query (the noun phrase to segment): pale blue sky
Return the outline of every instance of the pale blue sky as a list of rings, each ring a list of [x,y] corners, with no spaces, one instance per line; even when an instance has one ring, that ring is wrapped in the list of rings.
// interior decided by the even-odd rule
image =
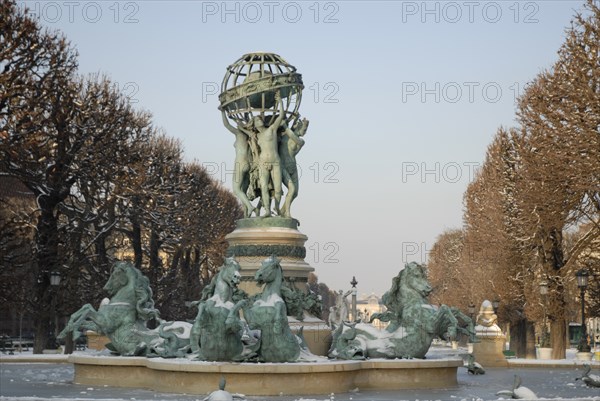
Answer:
[[[153,112],[156,124],[183,141],[187,159],[206,163],[221,180],[223,166],[231,170],[234,158],[233,137],[222,125],[214,84],[220,85],[226,67],[246,52],[275,51],[299,69],[306,87],[300,112],[311,121],[304,148],[298,157],[302,174],[299,197],[291,208],[308,239],[307,261],[315,267],[320,279],[335,289],[348,288],[353,274],[359,282],[359,292],[383,293],[405,261],[421,261],[441,231],[462,225],[462,197],[474,166],[482,163],[487,146],[499,125],[514,126],[515,96],[539,71],[552,65],[574,11],[582,7],[583,1],[468,1],[446,2],[377,1],[293,2],[284,1],[226,2],[178,1],[61,1],[25,1],[48,27],[62,29],[79,51],[81,72],[104,72],[123,87],[140,106]],[[224,185],[230,188],[230,173]]]

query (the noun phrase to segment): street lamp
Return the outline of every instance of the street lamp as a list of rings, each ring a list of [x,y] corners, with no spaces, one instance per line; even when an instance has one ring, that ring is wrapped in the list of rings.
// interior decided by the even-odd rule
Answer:
[[[587,328],[585,322],[585,291],[588,285],[589,273],[586,269],[581,269],[575,273],[577,280],[577,284],[580,289],[581,293],[581,317],[582,333],[580,341],[578,347],[578,352],[590,352],[591,349],[587,342]]]
[[[539,291],[542,297],[543,305],[543,325],[540,342],[540,347],[544,348],[548,348],[550,344],[549,343],[549,335],[547,327],[547,315],[546,296],[548,292],[548,282],[542,280],[539,284]]]
[[[49,274],[50,285],[52,289],[51,292],[52,299],[51,300],[51,321],[52,327],[49,340],[50,342],[49,346],[54,348],[56,345],[57,325],[56,308],[56,290],[59,285],[61,280],[61,276],[60,272],[54,271]]]
[[[50,282],[51,286],[55,287],[59,285],[61,280],[61,276],[60,272],[51,272],[50,275]]]
[[[468,306],[468,312],[470,316],[471,322],[471,328],[475,328],[474,314],[476,309],[476,305],[472,302],[470,302]],[[473,343],[471,343],[471,339],[469,339],[468,344],[468,353],[472,353],[473,351]]]
[[[353,278],[351,282],[350,283],[352,286],[352,313],[353,321],[357,321],[357,309],[356,305],[357,297],[357,291],[356,286],[358,283],[354,275]]]

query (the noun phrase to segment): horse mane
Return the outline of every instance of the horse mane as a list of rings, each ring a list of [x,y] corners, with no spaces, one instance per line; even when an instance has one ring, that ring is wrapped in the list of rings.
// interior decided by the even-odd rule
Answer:
[[[217,274],[213,276],[209,284],[208,284],[202,289],[201,294],[200,302],[203,302],[207,300],[213,296],[216,286],[216,282],[218,278],[219,273],[217,273]]]
[[[402,301],[402,292],[401,290],[404,273],[407,266],[399,272],[397,276],[393,278],[392,282],[392,286],[390,290],[385,293],[382,298],[382,303],[386,306],[387,310],[393,313],[399,317],[401,314],[403,306]]]
[[[391,289],[383,295],[382,300],[388,311],[399,320],[401,320],[405,307],[412,305],[413,301],[412,301],[414,290],[410,289],[409,284],[408,276],[413,268],[423,269],[423,267],[415,262],[405,264],[404,268],[399,272],[397,276],[393,278]]]
[[[136,308],[139,318],[145,321],[155,318],[159,319],[159,311],[154,306],[154,301],[152,297],[152,291],[150,287],[150,283],[148,278],[142,274],[142,272],[134,266],[130,265],[134,275],[135,282],[134,287],[136,299]]]
[[[224,269],[231,265],[235,258],[231,257],[227,257],[229,258],[225,258],[223,265],[219,269],[217,273],[213,276],[209,284],[204,287],[201,292],[201,297],[199,302],[203,302],[206,301],[213,296],[216,288],[216,283]]]
[[[417,300],[421,301],[425,298],[417,290],[409,286],[410,280],[406,279],[400,283],[400,290],[401,298],[406,301],[410,304],[413,304]],[[410,262],[412,263],[408,263],[403,271],[407,275],[415,269],[418,269],[421,273],[426,274],[424,266],[419,264],[415,262]]]

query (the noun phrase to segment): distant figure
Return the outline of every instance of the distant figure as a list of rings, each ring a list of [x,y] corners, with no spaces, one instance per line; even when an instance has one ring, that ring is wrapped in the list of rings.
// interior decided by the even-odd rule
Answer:
[[[347,298],[352,292],[351,290],[344,293],[343,290],[339,290],[336,294],[336,303],[334,307],[330,308],[330,315],[329,319],[330,325],[333,329],[340,326],[343,322],[349,320],[349,311],[350,307]]]
[[[490,301],[486,300],[482,303],[478,316],[477,314],[476,321],[478,326],[489,327],[496,326],[497,320],[497,316],[494,311],[493,307]]]

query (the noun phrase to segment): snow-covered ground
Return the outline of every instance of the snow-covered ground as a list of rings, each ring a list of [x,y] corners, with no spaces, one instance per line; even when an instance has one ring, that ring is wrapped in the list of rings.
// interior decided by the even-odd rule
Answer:
[[[576,365],[566,368],[552,368],[547,361],[538,361],[539,365],[535,367],[488,368],[485,375],[477,376],[468,375],[465,369],[459,368],[458,377],[459,386],[453,388],[430,390],[377,391],[364,391],[359,388],[350,393],[315,396],[285,396],[285,384],[282,383],[282,395],[277,397],[245,397],[249,400],[282,401],[349,401],[446,400],[455,401],[498,400],[503,398],[495,394],[499,391],[512,388],[514,374],[520,375],[524,385],[534,391],[540,398],[559,400],[575,400],[600,401],[600,389],[587,387],[575,379],[581,375],[581,367]],[[51,356],[41,356],[46,363],[18,363],[19,359],[32,357],[31,352],[13,356],[0,356],[0,370],[0,401],[88,401],[93,400],[110,401],[201,400],[207,395],[166,394],[140,389],[130,389],[105,386],[93,387],[73,384],[73,366],[67,363],[53,363]],[[443,347],[434,347],[427,356],[432,359],[448,356],[464,355],[466,350],[453,350]],[[568,358],[573,359],[576,351],[569,351]],[[600,361],[593,364],[600,365]]]

